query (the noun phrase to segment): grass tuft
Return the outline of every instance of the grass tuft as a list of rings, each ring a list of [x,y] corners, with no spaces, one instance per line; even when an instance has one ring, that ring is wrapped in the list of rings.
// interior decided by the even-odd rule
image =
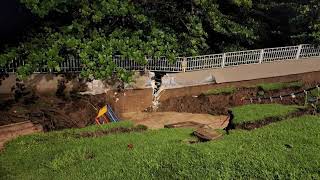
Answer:
[[[120,122],[104,124],[102,125],[94,125],[88,126],[84,128],[78,129],[66,129],[59,132],[63,132],[68,133],[77,132],[92,132],[100,130],[108,130],[110,129],[119,127],[130,128],[134,127],[134,123],[131,121],[120,121]]]
[[[204,93],[204,95],[208,95],[206,96],[213,95],[226,95],[231,94],[236,92],[236,88],[234,87],[223,87],[225,88],[221,88],[211,89]]]
[[[279,90],[287,88],[293,88],[297,89],[302,87],[303,85],[303,83],[299,81],[295,81],[297,82],[293,82],[283,83],[282,82],[276,83],[263,83],[255,85],[259,88],[260,88],[264,91],[270,91]]]

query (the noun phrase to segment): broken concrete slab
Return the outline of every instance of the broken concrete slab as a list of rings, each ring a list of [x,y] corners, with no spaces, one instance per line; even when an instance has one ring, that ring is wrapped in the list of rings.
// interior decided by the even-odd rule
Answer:
[[[192,133],[200,139],[204,141],[209,141],[217,139],[221,137],[223,135],[218,132],[212,129],[198,128],[200,129],[198,129]]]

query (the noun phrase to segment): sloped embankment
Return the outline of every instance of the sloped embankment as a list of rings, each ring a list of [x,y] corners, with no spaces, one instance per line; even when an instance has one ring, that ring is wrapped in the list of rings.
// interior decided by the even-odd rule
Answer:
[[[236,90],[230,93],[231,92],[212,94],[207,95],[204,93],[200,94],[197,96],[193,96],[173,97],[162,102],[161,102],[159,107],[156,111],[163,112],[168,112],[172,111],[177,112],[200,113],[208,113],[214,115],[218,115],[225,114],[227,109],[232,107],[239,106],[252,103],[261,104],[266,104],[275,103],[287,105],[303,105],[305,102],[305,98],[304,94],[296,95],[293,99],[290,95],[290,97],[274,99],[262,99],[259,101],[256,100],[252,102],[247,99],[252,98],[277,96],[289,94],[300,91],[316,86],[319,82],[313,82],[315,83],[305,84],[300,87],[293,87],[271,90],[264,91],[257,87],[248,87],[236,88]]]

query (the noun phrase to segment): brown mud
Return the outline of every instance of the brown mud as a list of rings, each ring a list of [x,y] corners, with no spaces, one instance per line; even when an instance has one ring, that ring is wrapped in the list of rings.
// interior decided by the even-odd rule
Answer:
[[[93,124],[97,111],[94,107],[98,108],[107,104],[106,98],[106,94],[91,96],[79,96],[76,91],[69,94],[64,94],[65,85],[66,81],[60,81],[55,96],[41,96],[36,94],[31,91],[20,82],[17,82],[16,87],[12,90],[15,92],[13,97],[0,97],[0,126],[19,122],[28,121],[41,124],[45,132],[46,131],[57,130],[65,128],[81,128]],[[250,101],[243,101],[243,98],[256,97],[258,96],[258,88],[238,88],[235,93],[227,95],[216,95],[206,96],[201,94],[196,97],[189,96],[179,97],[173,97],[165,101],[161,102],[159,109],[158,108],[159,113],[166,112],[180,112],[219,115],[225,114],[226,110],[231,107],[247,104],[250,104]],[[300,88],[290,88],[274,91],[264,92],[264,96],[275,96],[288,94],[315,86],[318,82],[306,84]],[[268,100],[263,100],[258,103],[270,103],[293,104],[303,105],[304,101],[304,96],[303,94],[293,99],[288,97],[282,100],[276,99],[271,102]]]
[[[33,124],[32,122],[28,121],[23,121],[25,122],[16,123],[8,125],[2,126],[0,126],[0,151],[4,146],[4,145],[6,142],[15,138],[22,135],[26,135],[38,132],[42,132],[42,128],[41,125],[37,124]]]
[[[52,96],[48,97],[41,97],[37,96],[27,97],[23,97],[18,100],[12,99],[13,98],[0,99],[0,126],[24,121],[28,120],[34,123],[38,123],[42,125],[45,131],[57,130],[65,128],[80,128],[94,123],[94,119],[97,112],[95,108],[92,105],[96,107],[101,107],[106,104],[104,95],[99,96],[78,96],[66,98],[60,98]]]
[[[188,113],[168,112],[137,112],[133,113],[126,113],[122,114],[123,119],[128,119],[134,122],[134,124],[139,125],[144,125],[148,127],[148,129],[159,129],[163,128],[167,125],[169,124],[184,123],[187,121],[191,121],[196,123],[200,125],[205,125],[209,126],[214,129],[220,129],[226,126],[228,124],[227,123],[223,121],[228,117],[226,116],[213,116],[209,114],[196,114]]]
[[[248,100],[244,100],[244,99],[261,97],[265,97],[285,95],[304,90],[319,84],[319,82],[312,83],[306,84],[302,87],[298,88],[286,88],[279,90],[263,92],[263,96],[259,96],[259,88],[237,88],[236,92],[232,94],[210,95],[205,95],[201,94],[197,96],[190,96],[176,97],[160,102],[160,107],[156,110],[159,112],[177,112],[198,113],[202,113],[214,115],[219,115],[226,114],[227,109],[232,107],[239,106],[251,103],[252,102]],[[265,104],[276,103],[288,105],[303,105],[305,101],[305,97],[303,93],[294,98],[288,97],[282,99],[266,99],[259,101],[255,100],[252,103],[256,103]]]

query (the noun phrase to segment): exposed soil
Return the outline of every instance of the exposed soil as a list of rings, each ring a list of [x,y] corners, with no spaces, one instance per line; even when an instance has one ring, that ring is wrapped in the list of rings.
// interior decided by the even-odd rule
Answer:
[[[104,95],[98,96],[76,96],[65,98],[67,97],[60,98],[52,96],[50,97],[40,97],[32,95],[30,96],[25,96],[21,98],[17,99],[10,98],[0,98],[0,118],[1,116],[0,126],[3,125],[20,122],[24,121],[29,120],[34,123],[38,123],[42,125],[45,131],[56,130],[66,128],[71,128],[76,127],[80,128],[94,123],[94,118],[97,112],[92,105],[92,104],[96,107],[101,107],[106,104]]]
[[[250,98],[264,97],[285,95],[304,90],[319,84],[319,82],[313,82],[315,83],[305,84],[304,87],[298,88],[287,88],[279,90],[264,92],[262,96],[261,96],[258,88],[238,88],[236,92],[232,94],[223,95],[210,95],[208,96],[201,94],[197,96],[188,96],[171,98],[162,102],[157,110],[159,112],[177,112],[200,113],[207,113],[213,115],[217,115],[226,114],[226,109],[233,107],[252,103],[248,100],[243,100]],[[255,100],[253,103],[259,103],[263,104],[276,103],[288,105],[303,105],[305,100],[304,94],[299,94],[295,98],[287,97],[282,99],[264,99],[260,101]]]
[[[309,108],[306,109],[302,108],[296,111],[285,116],[271,117],[266,118],[259,121],[253,122],[244,123],[237,125],[236,124],[236,129],[240,129],[251,130],[265,126],[272,123],[288,119],[296,117],[298,117],[302,116],[306,114],[311,114],[313,113],[313,109]]]
[[[123,119],[128,119],[132,120],[135,124],[139,125],[139,124],[147,126],[150,129],[157,129],[164,128],[164,126],[171,124],[189,121],[191,121],[198,124],[205,125],[213,129],[220,129],[226,126],[227,122],[223,123],[227,116],[213,116],[209,114],[196,114],[188,113],[168,112],[138,112],[134,113],[126,113],[122,114]]]
[[[127,133],[134,132],[141,132],[147,130],[147,127],[145,126],[140,125],[132,128],[128,128],[122,127],[112,128],[108,130],[102,130],[91,132],[82,132],[78,134],[73,135],[78,138],[83,137],[96,137],[105,136],[113,134]]]
[[[23,135],[31,134],[36,132],[40,132],[42,131],[42,127],[41,126],[37,124],[33,124],[33,123],[29,121],[25,121],[25,122],[16,123],[8,125],[2,126],[0,126],[0,151],[4,146],[4,144],[8,141],[17,137]]]
[[[168,124],[164,125],[164,128],[200,128],[206,125],[197,122],[191,121],[184,121],[186,122],[181,122],[170,124]]]
[[[64,94],[65,82],[60,80],[58,90],[55,96],[46,97],[36,95],[26,88],[21,82],[17,82],[16,87],[12,90],[16,93],[11,97],[0,97],[0,126],[29,120],[34,123],[40,123],[43,127],[44,131],[56,130],[66,128],[80,128],[94,123],[94,119],[98,110],[93,107],[99,108],[107,104],[105,95],[87,96],[80,96],[75,93],[68,94]],[[243,101],[244,98],[259,96],[259,92],[258,88],[239,88],[236,93],[227,95],[216,95],[206,96],[202,94],[196,97],[189,96],[172,98],[161,103],[158,112],[146,113],[139,112],[134,115],[124,116],[124,119],[130,119],[139,124],[143,124],[151,128],[162,128],[166,124],[187,121],[193,121],[205,124],[209,124],[217,128],[222,128],[224,125],[220,125],[226,116],[211,116],[225,114],[227,108],[251,103],[248,101]],[[288,94],[305,89],[313,86],[318,83],[307,84],[303,87],[298,89],[290,88],[277,91],[264,92],[263,96],[271,96]],[[284,104],[297,104],[302,105],[304,102],[304,94],[295,98],[285,98],[281,101],[279,98],[272,101],[273,102]],[[259,103],[271,103],[271,100],[263,100]]]

